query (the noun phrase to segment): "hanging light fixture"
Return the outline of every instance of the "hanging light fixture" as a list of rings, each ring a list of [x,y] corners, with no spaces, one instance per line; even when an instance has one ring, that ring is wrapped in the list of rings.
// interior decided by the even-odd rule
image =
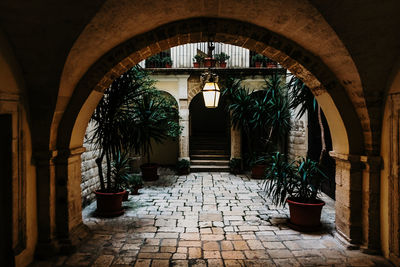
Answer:
[[[209,71],[203,74],[202,77],[204,82],[204,86],[202,90],[205,106],[208,108],[214,108],[218,107],[219,100],[220,96],[220,91],[217,81],[218,83],[218,76],[209,70]]]

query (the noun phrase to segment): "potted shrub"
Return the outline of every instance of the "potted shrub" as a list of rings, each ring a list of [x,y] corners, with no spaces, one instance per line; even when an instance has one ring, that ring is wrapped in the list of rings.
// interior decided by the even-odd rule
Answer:
[[[266,57],[265,56],[265,61],[267,69],[268,68],[275,68],[277,67],[277,63],[274,61]]]
[[[239,158],[232,158],[229,163],[230,171],[231,173],[235,174],[239,174],[241,171],[242,160]]]
[[[185,175],[190,173],[190,163],[189,161],[185,159],[178,160],[176,167],[178,175]]]
[[[129,189],[132,195],[139,195],[138,190],[143,187],[143,181],[141,175],[137,174],[132,174],[127,181],[127,186]]]
[[[204,61],[204,56],[199,54],[196,54],[193,58],[193,62],[194,68],[199,68],[200,66]]]
[[[158,91],[153,88],[150,88],[137,99],[134,108],[134,117],[136,122],[137,142],[138,148],[136,152],[140,152],[143,157],[146,157],[147,162],[141,165],[142,176],[144,181],[153,181],[158,179],[157,168],[158,170],[158,164],[150,162],[150,154],[152,150],[152,142],[161,143],[169,137],[176,138],[180,135],[181,129],[178,122],[179,118],[178,109],[177,105],[173,101],[168,99]]]
[[[126,165],[128,161],[123,151],[127,151],[136,147],[136,124],[132,116],[132,111],[128,107],[132,106],[135,98],[144,92],[145,82],[142,78],[142,69],[139,67],[134,67],[115,80],[105,92],[97,107],[91,119],[94,127],[90,141],[98,149],[99,153],[96,161],[100,183],[100,189],[95,192],[97,200],[97,213],[102,216],[116,216],[123,213],[122,204],[122,199],[125,192],[121,187],[122,181],[122,177],[128,173]],[[105,165],[105,172],[103,172],[103,165]]]
[[[205,58],[204,59],[204,67],[209,68],[211,67],[215,67],[216,63],[216,59],[211,57],[207,57]]]
[[[170,58],[172,57],[167,56],[163,58],[162,61],[163,64],[165,68],[171,68],[173,63],[172,59]]]
[[[321,192],[322,181],[329,178],[319,169],[318,163],[307,158],[303,158],[295,162],[288,162],[286,157],[278,152],[271,157],[271,161],[265,173],[265,179],[264,189],[272,200],[273,204],[278,205],[285,206],[286,202],[289,204],[290,218],[288,223],[291,228],[301,231],[317,231],[321,225],[320,220],[322,208],[326,203],[317,197]]]
[[[249,165],[251,166],[251,178],[256,179],[260,179],[264,178],[264,173],[267,167],[267,156],[265,155],[258,155],[260,156],[255,156],[251,161]]]
[[[216,60],[219,62],[219,66],[222,68],[226,68],[227,63],[226,62],[230,57],[230,56],[223,52],[220,53],[215,55]]]
[[[257,54],[252,57],[252,62],[255,66],[256,68],[260,68],[265,60],[265,56],[264,56],[260,54]]]
[[[155,68],[161,66],[162,62],[162,60],[159,54],[155,54],[157,55],[154,55],[146,59],[146,67],[151,68]]]

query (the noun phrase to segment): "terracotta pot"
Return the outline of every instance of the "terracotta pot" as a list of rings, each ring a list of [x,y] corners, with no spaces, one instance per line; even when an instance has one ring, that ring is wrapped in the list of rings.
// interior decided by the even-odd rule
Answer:
[[[122,201],[128,201],[129,193],[129,191],[125,191],[125,194],[123,196]]]
[[[144,181],[154,181],[158,179],[157,171],[158,167],[158,165],[153,163],[148,163],[141,165],[140,168],[142,172],[142,177]]]
[[[122,201],[123,197],[126,193],[125,189],[124,191],[115,193],[105,193],[97,191],[95,191],[96,198],[97,202],[97,208],[96,212],[99,216],[106,217],[111,217],[118,216],[124,213],[124,209],[122,207]]]
[[[272,62],[266,64],[267,69],[268,68],[276,68],[277,66],[277,64],[275,63],[270,63]]]
[[[219,64],[220,68],[226,68],[227,64],[226,62],[220,62]]]
[[[325,201],[319,200],[315,203],[302,203],[291,199],[286,200],[289,205],[290,216],[289,225],[292,228],[299,231],[303,231],[307,232],[312,231],[317,231],[321,226],[320,220],[322,208],[325,204]]]
[[[262,62],[256,62],[254,63],[256,68],[261,68],[262,64]]]
[[[264,173],[267,167],[267,165],[253,165],[251,171],[251,177],[254,179],[262,179],[264,175]]]
[[[199,68],[200,67],[200,63],[198,62],[194,62],[193,64],[194,68]]]
[[[173,66],[169,64],[166,64],[165,67],[167,68],[171,68]]]
[[[205,58],[204,61],[204,67],[208,68],[209,67],[215,67],[216,61],[216,59],[212,58]]]
[[[140,186],[138,186],[131,189],[131,194],[134,195],[139,195],[139,194],[138,190],[142,187]]]

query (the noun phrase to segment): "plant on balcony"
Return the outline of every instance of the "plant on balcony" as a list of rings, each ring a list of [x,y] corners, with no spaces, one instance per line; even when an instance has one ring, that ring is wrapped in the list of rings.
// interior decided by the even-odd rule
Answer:
[[[220,53],[215,55],[215,59],[219,62],[219,66],[222,68],[226,68],[226,63],[227,65],[226,61],[230,58],[230,56],[223,52]]]
[[[267,57],[265,57],[265,61],[267,69],[268,68],[275,68],[277,67],[277,63],[276,62],[272,60]]]
[[[265,56],[260,54],[255,54],[257,55],[252,56],[252,62],[255,66],[256,68],[260,68],[265,60],[266,57]]]
[[[200,54],[196,54],[193,58],[193,62],[195,63],[193,63],[195,68],[199,68],[201,64],[203,64],[205,56],[204,58],[204,56]]]
[[[272,155],[269,165],[265,173],[264,189],[274,205],[285,206],[286,202],[289,204],[290,215],[289,226],[297,230],[304,231],[317,231],[321,224],[320,219],[322,207],[326,203],[317,197],[321,192],[321,186],[323,181],[329,178],[318,168],[318,163],[307,158],[303,158],[295,162],[289,162],[287,158],[278,152]]]
[[[115,216],[123,213],[121,206],[122,197],[125,194],[121,187],[121,173],[125,173],[126,169],[125,160],[121,155],[125,155],[125,151],[136,148],[137,144],[136,142],[137,138],[136,123],[132,116],[132,108],[136,98],[140,97],[151,84],[146,75],[140,67],[134,67],[116,79],[106,91],[95,110],[91,120],[94,124],[94,128],[90,140],[98,150],[99,154],[96,161],[100,183],[100,190],[96,190],[98,212],[103,216]],[[103,161],[105,165],[105,173],[103,169]]]
[[[164,67],[169,68],[171,68],[173,63],[172,59],[170,58],[172,57],[167,56],[163,58],[162,57],[162,62]]]
[[[146,67],[151,68],[153,68],[160,67],[163,63],[161,56],[159,54],[155,54],[157,55],[154,55],[146,59]]]
[[[176,168],[179,175],[185,175],[190,173],[190,163],[189,161],[185,159],[181,159],[180,161],[179,159],[176,165]]]
[[[177,138],[182,130],[178,123],[179,117],[177,104],[172,101],[160,92],[152,88],[137,98],[133,109],[137,135],[137,142],[138,146],[136,152],[139,152],[147,158],[147,163],[141,165],[142,175],[144,180],[151,181],[158,179],[157,171],[158,165],[150,162],[150,156],[152,149],[152,142],[161,143],[168,138]]]

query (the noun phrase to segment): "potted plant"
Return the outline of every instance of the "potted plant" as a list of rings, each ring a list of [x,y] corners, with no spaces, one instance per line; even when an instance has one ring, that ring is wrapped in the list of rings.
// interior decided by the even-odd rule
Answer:
[[[222,68],[226,68],[227,63],[226,62],[230,57],[230,56],[223,52],[220,53],[215,55],[216,60],[219,62],[219,66]]]
[[[158,164],[150,162],[150,154],[152,150],[152,142],[161,143],[169,137],[173,138],[177,138],[181,132],[181,128],[178,123],[179,117],[177,104],[166,98],[161,92],[154,89],[155,88],[150,88],[137,99],[134,108],[134,116],[136,123],[137,140],[138,148],[136,152],[140,152],[142,156],[146,158],[147,162],[141,165],[142,176],[144,181],[153,181],[158,179],[157,168],[158,170]]]
[[[163,65],[167,68],[171,68],[173,63],[172,59],[170,58],[172,57],[167,56],[163,58],[162,61]]]
[[[255,66],[256,68],[260,68],[265,60],[265,56],[264,56],[260,54],[255,54],[257,55],[252,56],[252,62]]]
[[[230,171],[231,173],[235,174],[239,174],[241,171],[242,160],[239,158],[232,158],[229,163]]]
[[[157,55],[154,55],[146,59],[146,67],[151,68],[155,68],[161,66],[162,62],[162,60],[159,54],[155,54]]]
[[[205,57],[204,60],[204,67],[208,68],[213,67],[215,67],[216,63],[216,59],[212,57]]]
[[[178,160],[176,167],[178,175],[185,175],[190,173],[190,163],[189,161],[185,159]]]
[[[271,198],[273,204],[278,205],[285,206],[286,202],[289,204],[290,217],[289,226],[295,230],[304,231],[317,231],[321,225],[320,220],[322,208],[326,203],[317,197],[320,194],[322,181],[329,178],[319,169],[318,163],[307,158],[303,158],[295,162],[288,162],[287,158],[279,152],[271,156],[271,161],[265,173],[265,180],[264,189],[267,193],[267,196]]]
[[[199,68],[200,66],[204,61],[204,56],[199,54],[196,54],[193,58],[193,62],[194,68]]]
[[[128,161],[125,156],[124,151],[128,151],[136,147],[136,125],[132,115],[132,111],[129,107],[134,104],[134,100],[144,92],[146,82],[142,77],[142,69],[139,67],[134,67],[115,80],[105,92],[90,120],[94,123],[94,128],[91,134],[90,142],[95,145],[99,152],[96,162],[98,168],[98,172],[100,184],[100,189],[95,192],[97,200],[97,213],[102,216],[116,216],[123,213],[122,204],[122,199],[125,194],[125,190],[121,189],[122,177],[128,174],[128,170],[126,166]],[[105,173],[103,170],[105,165]]]
[[[132,174],[127,181],[127,186],[129,189],[132,195],[139,195],[138,190],[143,187],[143,181],[141,175],[137,174]]]
[[[267,69],[268,68],[275,68],[277,67],[277,63],[274,61],[266,57],[265,56],[265,61]]]
[[[256,179],[261,179],[264,177],[264,173],[267,167],[267,162],[268,156],[264,155],[257,155],[259,156],[254,156],[253,159],[250,160],[251,172],[251,178]]]

